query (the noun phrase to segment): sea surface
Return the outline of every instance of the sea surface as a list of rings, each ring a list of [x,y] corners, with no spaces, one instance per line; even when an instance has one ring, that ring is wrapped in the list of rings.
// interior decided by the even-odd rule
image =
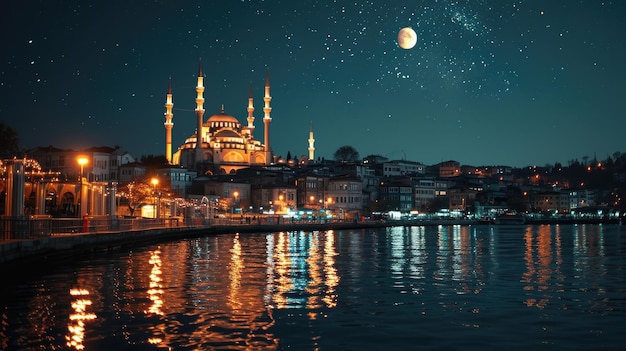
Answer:
[[[419,226],[354,230],[213,235],[131,248],[120,248],[46,266],[28,274],[2,271],[0,310],[0,350],[428,350],[623,350],[626,346],[626,225],[476,225],[472,226]]]

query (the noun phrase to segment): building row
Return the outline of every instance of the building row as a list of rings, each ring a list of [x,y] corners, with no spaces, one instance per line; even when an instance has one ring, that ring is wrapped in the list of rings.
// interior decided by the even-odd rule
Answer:
[[[133,156],[116,148],[104,147],[76,150],[47,147],[30,150],[29,154],[39,165],[38,170],[47,176],[27,186],[24,194],[26,213],[73,217],[81,214],[102,215],[118,215],[171,216],[190,215],[183,212],[185,201],[210,206],[214,214],[268,214],[296,215],[303,213],[349,218],[393,211],[404,214],[435,213],[443,209],[465,215],[488,216],[507,211],[555,213],[569,213],[573,210],[596,205],[596,192],[588,189],[564,189],[537,186],[529,180],[515,178],[510,167],[462,167],[457,161],[449,161],[431,166],[405,160],[388,160],[379,156],[370,156],[359,162],[318,161],[305,163],[282,161],[268,165],[254,165],[226,174],[201,174],[178,165],[168,165],[152,168],[137,162]],[[149,193],[136,204],[142,212],[130,213],[129,185],[134,185],[138,192],[141,185]],[[160,211],[154,208],[157,195]],[[107,200],[106,196],[115,196],[116,200]],[[81,189],[87,197],[82,199]]]

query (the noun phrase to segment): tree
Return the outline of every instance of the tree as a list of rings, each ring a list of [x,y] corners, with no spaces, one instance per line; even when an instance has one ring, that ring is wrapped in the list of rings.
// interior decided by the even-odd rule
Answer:
[[[336,150],[334,154],[334,158],[336,161],[347,162],[351,162],[359,160],[359,154],[355,148],[351,146],[347,145],[343,146],[342,146]]]
[[[0,121],[0,158],[8,158],[16,155],[19,151],[19,140],[17,132],[14,129],[7,125],[2,121]]]
[[[147,168],[145,169],[152,171],[156,169],[163,168],[168,166],[168,162],[166,157],[163,155],[142,155],[141,159],[141,163]]]
[[[119,188],[119,193],[124,202],[127,206],[131,216],[135,216],[135,210],[139,209],[146,203],[150,202],[150,199],[154,197],[154,187],[146,182],[138,181],[133,181]]]

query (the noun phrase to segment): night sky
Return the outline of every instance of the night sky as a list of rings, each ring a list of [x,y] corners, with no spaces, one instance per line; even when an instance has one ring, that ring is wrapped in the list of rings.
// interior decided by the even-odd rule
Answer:
[[[165,154],[164,108],[168,79],[172,78],[174,108],[173,151],[195,131],[195,83],[200,59],[205,77],[205,120],[223,107],[245,125],[251,83],[256,117],[255,139],[263,141],[263,99],[265,76],[269,73],[272,99],[271,148],[282,157],[307,155],[310,124],[314,125],[316,157],[330,158],[341,145],[352,145],[362,157],[373,154],[431,164],[452,159],[468,165],[506,165],[519,167],[597,157],[602,160],[616,152],[626,152],[625,79],[626,1],[509,1],[505,0],[307,1],[94,1],[7,1],[0,15],[0,119],[18,132],[22,148],[53,145],[64,149],[116,145],[136,156]],[[408,51],[397,46],[397,33],[403,27],[412,27],[418,35],[417,45]]]

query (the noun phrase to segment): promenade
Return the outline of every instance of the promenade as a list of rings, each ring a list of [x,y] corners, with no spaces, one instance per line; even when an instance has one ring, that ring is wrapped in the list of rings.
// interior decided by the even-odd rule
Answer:
[[[243,221],[224,224],[209,224],[173,225],[169,222],[167,226],[159,227],[113,231],[102,231],[79,233],[65,233],[33,238],[24,238],[0,240],[0,265],[12,263],[27,263],[44,261],[119,247],[144,245],[149,243],[211,235],[230,233],[269,232],[292,231],[312,231],[384,227],[400,225],[402,223],[376,221],[354,222],[318,222],[256,223],[247,223]]]

